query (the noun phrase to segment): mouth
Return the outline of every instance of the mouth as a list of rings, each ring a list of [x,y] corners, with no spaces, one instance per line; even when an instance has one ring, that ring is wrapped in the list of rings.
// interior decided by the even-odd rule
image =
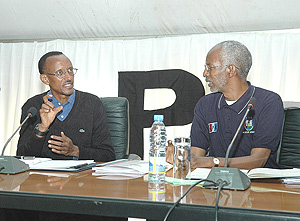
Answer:
[[[72,81],[68,81],[64,83],[63,86],[63,87],[71,89],[73,88],[73,82]]]
[[[211,87],[213,83],[211,80],[206,78],[205,80],[207,83],[209,87]]]

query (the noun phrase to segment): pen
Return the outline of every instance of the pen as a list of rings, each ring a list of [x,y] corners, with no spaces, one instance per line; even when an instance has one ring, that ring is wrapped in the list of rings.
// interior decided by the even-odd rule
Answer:
[[[14,157],[18,159],[29,160],[34,160],[35,158],[35,156],[16,156]]]
[[[83,163],[85,164],[81,164],[74,166],[68,167],[71,168],[78,169],[84,166],[88,165],[88,163]]]
[[[21,159],[28,160],[34,160],[35,158],[35,156],[21,156]]]

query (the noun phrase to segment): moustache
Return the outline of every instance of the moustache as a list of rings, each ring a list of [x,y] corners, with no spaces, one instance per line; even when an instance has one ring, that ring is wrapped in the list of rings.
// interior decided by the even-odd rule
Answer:
[[[71,80],[66,80],[68,81],[64,82],[64,85],[69,84],[73,85],[73,81]]]
[[[208,78],[205,78],[205,81],[208,83],[212,83],[212,80]]]

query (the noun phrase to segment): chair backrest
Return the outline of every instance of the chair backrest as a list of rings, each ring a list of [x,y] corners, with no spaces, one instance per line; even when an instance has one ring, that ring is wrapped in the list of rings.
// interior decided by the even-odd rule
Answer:
[[[300,108],[286,108],[284,112],[284,118],[282,134],[281,141],[278,151],[278,154],[277,161],[282,168],[300,168]]]
[[[114,147],[116,155],[116,159],[121,159],[127,157],[129,153],[129,103],[127,99],[123,97],[104,97],[100,98],[106,109],[107,117],[111,135],[112,143]]]

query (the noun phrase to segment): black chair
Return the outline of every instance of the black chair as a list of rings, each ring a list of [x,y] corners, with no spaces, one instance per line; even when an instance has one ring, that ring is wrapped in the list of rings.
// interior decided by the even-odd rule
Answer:
[[[300,168],[300,108],[295,107],[293,108],[285,108],[284,113],[284,118],[282,134],[281,140],[278,151],[277,159],[277,163],[283,168],[289,169],[290,168]]]
[[[114,147],[116,155],[116,159],[128,158],[129,152],[129,104],[128,100],[124,97],[103,97],[100,98],[106,109],[107,117],[111,135],[112,143]]]

